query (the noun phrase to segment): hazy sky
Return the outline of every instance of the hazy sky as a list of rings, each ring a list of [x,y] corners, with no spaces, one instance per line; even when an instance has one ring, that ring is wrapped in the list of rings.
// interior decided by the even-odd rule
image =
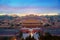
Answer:
[[[60,0],[0,0],[0,12],[16,12],[20,13],[18,12],[23,13],[21,12],[25,13],[24,12],[30,13],[28,12],[35,12],[33,13],[37,12],[35,13],[44,12],[56,12],[60,13]]]

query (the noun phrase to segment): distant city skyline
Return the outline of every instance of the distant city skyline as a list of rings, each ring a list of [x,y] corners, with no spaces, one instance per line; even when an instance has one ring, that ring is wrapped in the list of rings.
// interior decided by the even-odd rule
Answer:
[[[31,14],[36,13],[50,13],[48,12],[52,13],[56,13],[54,12],[59,13],[60,13],[60,0],[0,0],[0,13],[6,14],[6,13],[10,14],[8,13],[33,13]]]

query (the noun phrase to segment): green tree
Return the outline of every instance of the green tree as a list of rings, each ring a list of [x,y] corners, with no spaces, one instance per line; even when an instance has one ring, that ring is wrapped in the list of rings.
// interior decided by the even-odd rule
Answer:
[[[45,39],[47,40],[51,40],[52,38],[51,34],[48,32],[46,32],[45,35]]]

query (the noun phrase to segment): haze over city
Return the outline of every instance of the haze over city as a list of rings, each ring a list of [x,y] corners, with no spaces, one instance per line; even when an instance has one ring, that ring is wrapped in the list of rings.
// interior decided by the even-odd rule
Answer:
[[[24,13],[33,13],[31,14],[36,13],[50,13],[48,12],[53,13],[58,13],[56,14],[60,13],[60,2],[59,4],[60,0],[0,0],[0,14],[6,14],[19,13],[17,14]]]

